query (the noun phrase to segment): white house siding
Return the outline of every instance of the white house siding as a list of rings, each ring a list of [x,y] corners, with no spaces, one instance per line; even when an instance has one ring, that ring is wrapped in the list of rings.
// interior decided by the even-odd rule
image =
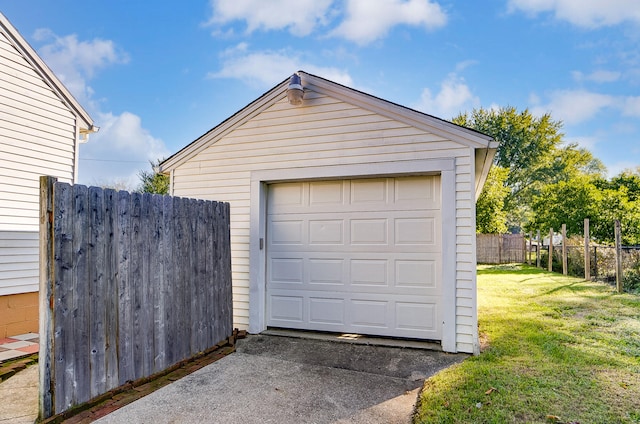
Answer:
[[[39,177],[44,174],[58,177],[60,181],[72,182],[74,178],[74,162],[76,146],[76,123],[74,115],[42,77],[14,46],[9,35],[0,27],[0,182],[0,280],[0,295],[38,291],[38,243]]]
[[[231,208],[232,266],[234,282],[234,325],[246,329],[249,323],[249,257],[250,179],[251,171],[283,169],[283,180],[288,169],[296,168],[456,158],[456,211],[458,253],[457,276],[462,282],[457,293],[460,297],[457,306],[457,346],[460,351],[473,352],[475,313],[475,284],[471,269],[474,257],[469,238],[476,233],[473,216],[471,148],[334,98],[306,91],[304,107],[293,107],[283,98],[220,138],[214,143],[174,169],[172,175],[173,195],[203,198],[230,202]]]

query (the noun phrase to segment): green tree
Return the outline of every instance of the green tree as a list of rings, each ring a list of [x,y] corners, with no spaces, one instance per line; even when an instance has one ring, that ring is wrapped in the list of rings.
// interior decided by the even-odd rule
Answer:
[[[507,215],[508,225],[516,230],[520,229],[529,219],[531,201],[534,195],[538,194],[544,185],[552,181],[551,166],[562,141],[561,122],[553,120],[549,113],[537,118],[527,110],[519,112],[513,107],[504,107],[499,109],[475,109],[470,113],[461,114],[452,119],[454,123],[480,131],[493,137],[499,144],[494,161],[496,165],[509,170],[504,183],[509,192],[505,199],[504,211]]]
[[[635,201],[640,200],[640,165],[634,169],[626,169],[616,176],[613,177],[608,183],[608,188],[617,189],[624,187],[627,189],[627,196],[630,201]]]
[[[493,233],[501,234],[507,232],[507,216],[504,207],[505,199],[509,193],[509,189],[505,186],[504,182],[508,176],[509,169],[493,165],[489,173],[482,192],[476,204],[476,232],[487,234]]]
[[[141,170],[138,174],[141,182],[138,191],[144,193],[151,193],[164,195],[169,193],[170,178],[166,175],[158,173],[155,170],[164,159],[158,159],[156,162],[150,161],[152,171]]]
[[[563,223],[567,225],[567,235],[583,234],[584,219],[588,218],[596,227],[600,221],[600,210],[602,203],[602,193],[594,183],[594,179],[586,175],[579,175],[569,180],[545,185],[541,190],[539,194],[535,196],[532,203],[533,219],[528,225],[528,230],[541,229],[548,230],[549,228],[560,229]]]
[[[614,220],[620,220],[621,224],[621,237],[623,245],[635,245],[640,244],[640,200],[631,200],[628,188],[624,185],[616,189],[610,188],[601,191],[602,200],[599,206],[598,217],[593,226],[592,237],[601,242],[614,243]]]

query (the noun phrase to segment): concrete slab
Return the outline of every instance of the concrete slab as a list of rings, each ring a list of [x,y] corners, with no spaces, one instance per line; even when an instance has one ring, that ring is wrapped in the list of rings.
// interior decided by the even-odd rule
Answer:
[[[0,383],[0,423],[25,424],[33,424],[38,415],[38,365],[32,365],[21,371],[5,381]]]
[[[239,341],[236,352],[97,421],[103,424],[160,423],[191,423],[196,422],[219,423],[408,423],[423,380],[438,371],[464,359],[467,355],[454,355],[426,350],[365,345],[264,335],[255,335]]]

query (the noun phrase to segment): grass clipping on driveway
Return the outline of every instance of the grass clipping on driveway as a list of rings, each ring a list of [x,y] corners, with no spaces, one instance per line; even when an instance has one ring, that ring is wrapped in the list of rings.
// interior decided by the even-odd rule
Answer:
[[[640,296],[615,293],[610,286],[518,265],[480,266],[478,272],[478,298],[479,326],[482,353],[444,371],[426,381],[413,419],[417,423],[640,423]]]

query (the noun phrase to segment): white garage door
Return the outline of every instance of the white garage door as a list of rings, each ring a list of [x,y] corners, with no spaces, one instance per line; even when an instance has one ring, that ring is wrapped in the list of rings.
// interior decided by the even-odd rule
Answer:
[[[285,183],[269,185],[267,215],[267,326],[437,340],[441,340],[441,267],[440,176],[412,177]]]

